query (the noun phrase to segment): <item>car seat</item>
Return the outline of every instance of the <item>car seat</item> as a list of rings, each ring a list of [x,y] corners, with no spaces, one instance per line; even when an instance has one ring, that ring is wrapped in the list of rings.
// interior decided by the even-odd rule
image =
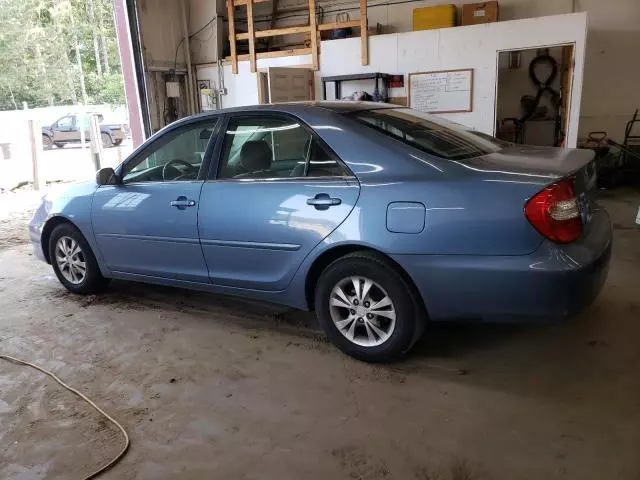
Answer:
[[[241,178],[249,176],[253,178],[266,178],[273,175],[270,169],[272,161],[272,151],[268,143],[263,140],[251,140],[244,143],[241,149],[240,156],[240,164],[246,172],[234,176],[234,178]]]

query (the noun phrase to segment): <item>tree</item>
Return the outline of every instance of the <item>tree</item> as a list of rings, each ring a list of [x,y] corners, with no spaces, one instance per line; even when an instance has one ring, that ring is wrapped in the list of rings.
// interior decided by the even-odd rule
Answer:
[[[100,43],[98,37],[101,33],[95,29],[92,29],[92,33],[95,59],[96,69],[98,76],[102,77],[102,62],[100,58]],[[93,0],[87,0],[87,12],[90,22],[94,25],[96,25],[96,17]],[[98,28],[100,31],[101,29],[99,26]]]
[[[76,104],[79,97],[88,103],[101,103],[124,104],[124,92],[113,19],[113,4],[110,0],[26,0],[0,0],[0,65],[4,66],[0,79],[0,109],[19,109],[25,101],[32,107],[60,104]]]
[[[104,19],[105,13],[110,14],[110,18],[113,18],[113,7],[112,0],[98,0],[98,9],[97,13],[99,37],[104,65],[104,71],[108,76],[110,73],[109,48],[107,39],[115,39],[115,33],[113,21],[105,23],[110,27],[105,30],[105,26]],[[109,31],[109,28],[113,30],[113,32]]]

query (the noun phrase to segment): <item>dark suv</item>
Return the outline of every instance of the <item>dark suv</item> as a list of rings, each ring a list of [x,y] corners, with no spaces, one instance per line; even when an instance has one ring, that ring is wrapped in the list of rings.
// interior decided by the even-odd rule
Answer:
[[[42,136],[43,146],[45,150],[51,149],[54,145],[60,148],[67,144],[80,143],[81,137],[80,124],[82,123],[84,127],[86,141],[89,141],[89,113],[83,117],[77,114],[70,114],[59,119],[51,125],[42,127]],[[120,145],[125,137],[124,125],[115,124],[106,124],[100,123],[100,129],[102,143],[104,148]],[[100,122],[102,122],[104,117],[100,114],[97,114]]]

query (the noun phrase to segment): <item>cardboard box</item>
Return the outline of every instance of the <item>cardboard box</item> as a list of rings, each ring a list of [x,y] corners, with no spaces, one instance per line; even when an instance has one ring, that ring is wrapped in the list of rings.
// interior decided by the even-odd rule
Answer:
[[[415,8],[413,11],[413,31],[446,28],[456,26],[456,8],[454,4],[448,4],[446,5],[442,5],[429,7]]]
[[[499,11],[498,1],[490,1],[488,2],[474,3],[462,5],[462,25],[471,25],[489,23],[498,21]]]

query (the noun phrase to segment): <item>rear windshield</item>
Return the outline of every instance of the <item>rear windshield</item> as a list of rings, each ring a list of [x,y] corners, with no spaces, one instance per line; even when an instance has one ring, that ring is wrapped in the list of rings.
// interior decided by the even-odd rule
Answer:
[[[381,109],[355,112],[349,115],[361,123],[387,135],[430,154],[449,160],[459,160],[476,157],[495,152],[501,149],[501,144],[494,138],[484,134],[480,134],[458,124],[444,120],[433,115],[420,112],[407,108],[399,108],[397,109]]]

